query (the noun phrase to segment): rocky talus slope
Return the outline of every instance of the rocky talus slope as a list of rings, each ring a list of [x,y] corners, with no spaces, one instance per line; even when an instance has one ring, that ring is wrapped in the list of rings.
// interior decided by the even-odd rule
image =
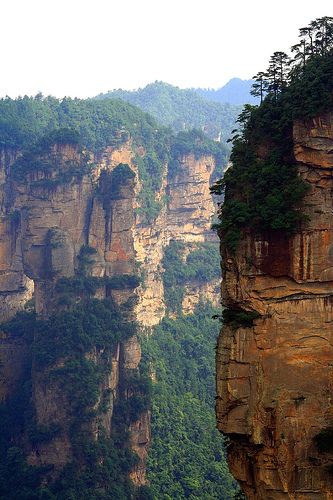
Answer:
[[[145,282],[136,289],[130,285],[114,288],[101,284],[94,296],[100,299],[110,296],[118,306],[133,303],[128,319],[148,328],[157,324],[165,314],[162,268],[163,250],[171,240],[180,240],[186,243],[201,242],[210,238],[210,227],[214,204],[209,193],[210,177],[215,167],[214,159],[208,156],[197,159],[192,155],[181,158],[179,173],[170,180],[167,164],[160,192],[156,196],[167,200],[153,224],[145,222],[139,212],[141,181],[134,159],[135,153],[131,140],[116,148],[107,148],[96,158],[91,153],[92,174],[72,178],[67,182],[56,182],[72,164],[79,165],[82,159],[76,147],[63,145],[54,145],[52,151],[55,168],[47,174],[36,170],[26,175],[23,181],[11,176],[11,167],[19,153],[3,151],[0,156],[0,283],[1,321],[8,320],[34,296],[38,317],[48,319],[59,307],[57,285],[58,279],[75,277],[80,263],[81,248],[94,248],[88,274],[98,278],[132,275],[139,271]],[[70,412],[70,403],[61,385],[48,377],[50,368],[36,370],[33,365],[31,377],[33,404],[37,425],[59,424],[65,430],[46,442],[39,443],[29,448],[28,460],[31,465],[52,465],[56,475],[72,457],[71,439],[66,425]],[[101,430],[112,436],[114,404],[120,399],[127,397],[122,382],[138,369],[141,357],[140,346],[136,335],[117,344],[112,355],[105,361],[105,355],[96,347],[86,355],[97,365],[107,363],[108,368],[100,384],[100,400],[104,394],[108,394],[108,403],[102,415],[92,423],[89,432],[96,437]],[[1,376],[0,381],[0,400],[4,401],[17,390],[28,349],[23,340],[2,332],[0,343]],[[145,411],[129,426],[130,444],[140,458],[130,475],[136,485],[145,484],[145,462],[150,440],[150,411]],[[132,175],[116,180],[118,165],[128,165]],[[207,285],[201,292],[190,289],[189,304],[199,300],[199,295],[207,293]]]
[[[318,449],[315,437],[333,425],[332,387],[333,383],[333,112],[309,120],[295,121],[293,129],[294,152],[300,174],[310,187],[306,196],[304,208],[309,215],[309,222],[290,238],[278,233],[245,234],[235,255],[224,252],[223,301],[228,307],[257,312],[261,315],[254,322],[253,327],[224,326],[219,338],[217,354],[217,412],[218,428],[230,436],[229,461],[231,470],[249,499],[329,500],[333,498],[332,453]]]

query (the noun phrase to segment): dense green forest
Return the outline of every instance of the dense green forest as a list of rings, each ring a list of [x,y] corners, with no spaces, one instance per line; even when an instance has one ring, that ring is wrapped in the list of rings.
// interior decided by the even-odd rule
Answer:
[[[148,85],[144,88],[136,91],[114,90],[107,93],[97,96],[97,99],[112,98],[116,98],[121,99],[139,107],[153,116],[162,124],[170,127],[177,132],[194,128],[204,131],[211,139],[216,139],[221,135],[221,141],[225,144],[235,126],[236,119],[242,107],[224,103],[212,102],[199,95],[195,90],[183,89],[161,82],[156,82]]]
[[[215,352],[216,340],[219,330],[219,323],[212,317],[218,313],[209,302],[199,303],[193,315],[182,315],[181,304],[186,284],[193,283],[201,284],[209,282],[220,275],[220,259],[218,243],[196,243],[188,255],[185,243],[172,241],[166,249],[163,264],[165,271],[163,276],[166,302],[168,309],[168,315],[154,330],[149,336],[142,334],[143,361],[146,371],[151,373],[153,379],[152,416],[152,444],[148,460],[148,475],[151,485],[151,491],[155,500],[210,499],[233,499],[240,492],[228,470],[225,455],[225,439],[216,429],[214,408],[215,388]]]
[[[293,58],[282,52],[276,52],[272,55],[267,70],[256,75],[252,93],[262,100],[259,106],[246,106],[238,119],[241,127],[233,138],[233,147],[231,155],[232,167],[228,169],[224,177],[212,187],[212,192],[220,195],[226,193],[224,202],[220,209],[218,227],[227,248],[234,253],[244,231],[251,230],[260,232],[266,229],[290,235],[302,224],[306,224],[307,218],[301,208],[308,186],[299,176],[293,153],[292,127],[294,119],[308,119],[333,108],[333,18],[324,17],[316,20],[300,30],[300,41],[291,48]],[[264,146],[268,153],[258,154],[260,144]]]
[[[152,444],[148,460],[148,477],[151,483],[151,491],[155,500],[180,500],[185,499],[218,500],[235,498],[238,488],[228,470],[225,455],[225,440],[216,429],[214,409],[215,383],[214,372],[215,372],[214,351],[219,325],[212,317],[217,312],[208,304],[200,304],[194,314],[187,316],[179,315],[177,319],[165,318],[150,337],[144,337],[142,341],[144,362],[156,378],[153,389],[152,408]]]

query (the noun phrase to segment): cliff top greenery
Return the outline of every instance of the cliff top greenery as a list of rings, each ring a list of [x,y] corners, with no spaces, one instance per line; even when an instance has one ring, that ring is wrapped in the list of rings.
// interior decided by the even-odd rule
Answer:
[[[261,98],[260,106],[246,106],[238,119],[241,128],[232,139],[233,147],[231,155],[232,166],[228,169],[223,179],[217,181],[211,189],[214,194],[225,194],[225,199],[220,208],[218,228],[222,231],[222,236],[227,248],[232,251],[236,250],[243,230],[247,229],[260,232],[267,230],[286,232],[290,234],[298,228],[301,223],[307,220],[302,205],[308,186],[299,176],[293,152],[292,128],[294,119],[308,119],[333,108],[333,18],[325,17],[311,22],[309,26],[300,29],[300,41],[291,48],[293,59],[283,52],[276,52],[272,55],[267,71],[256,74],[252,94]]]
[[[0,100],[0,149],[18,151],[23,153],[12,166],[12,174],[16,180],[26,181],[26,177],[29,172],[37,170],[45,173],[46,178],[32,181],[46,188],[54,187],[60,183],[66,183],[89,172],[92,166],[87,150],[100,154],[107,146],[116,147],[131,139],[135,149],[142,146],[140,154],[136,155],[135,160],[143,186],[140,195],[140,202],[143,219],[149,222],[155,218],[161,207],[161,202],[156,199],[155,193],[160,187],[165,166],[168,161],[173,174],[180,165],[178,159],[180,155],[193,153],[197,156],[204,154],[213,155],[217,162],[215,177],[221,174],[226,163],[228,154],[225,146],[209,139],[203,132],[192,130],[176,135],[172,130],[158,124],[155,119],[134,106],[118,99],[88,100],[66,98],[58,99],[50,96],[46,97],[39,94],[34,97],[21,97],[17,99],[5,98]],[[72,161],[72,165],[62,165],[61,157],[51,147],[56,144],[70,144],[75,146],[81,154],[77,162]]]
[[[41,93],[33,97],[24,96],[17,99],[6,98],[0,99],[0,146],[13,148],[22,151],[37,143],[54,131],[60,129],[72,129],[77,132],[82,145],[93,151],[98,151],[109,145],[116,145],[127,139],[129,135],[139,141],[152,142],[159,129],[154,119],[137,108],[119,100],[112,100],[98,101],[67,98],[58,99],[51,96],[43,97]]]

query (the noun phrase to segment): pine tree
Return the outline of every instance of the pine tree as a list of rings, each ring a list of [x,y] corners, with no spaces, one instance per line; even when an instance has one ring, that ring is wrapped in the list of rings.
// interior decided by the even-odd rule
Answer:
[[[267,73],[261,72],[260,71],[257,75],[253,76],[254,83],[253,84],[250,92],[252,96],[256,97],[260,97],[260,104],[261,104],[264,98],[264,97],[268,90],[268,82],[267,77],[268,77]]]

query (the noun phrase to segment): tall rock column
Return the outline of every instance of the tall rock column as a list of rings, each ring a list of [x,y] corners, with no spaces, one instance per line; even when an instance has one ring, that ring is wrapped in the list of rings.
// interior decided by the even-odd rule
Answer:
[[[252,316],[253,325],[240,326],[233,324],[224,326],[218,340],[217,357],[217,414],[218,428],[230,436],[229,461],[231,470],[249,499],[329,500],[333,498],[332,453],[328,445],[327,451],[318,445],[318,436],[329,436],[333,425],[332,387],[333,383],[333,139],[333,113],[312,120],[295,122],[294,127],[294,151],[300,174],[311,186],[304,203],[310,222],[290,238],[281,233],[245,234],[235,256],[223,249],[223,302],[228,308],[259,313]]]

